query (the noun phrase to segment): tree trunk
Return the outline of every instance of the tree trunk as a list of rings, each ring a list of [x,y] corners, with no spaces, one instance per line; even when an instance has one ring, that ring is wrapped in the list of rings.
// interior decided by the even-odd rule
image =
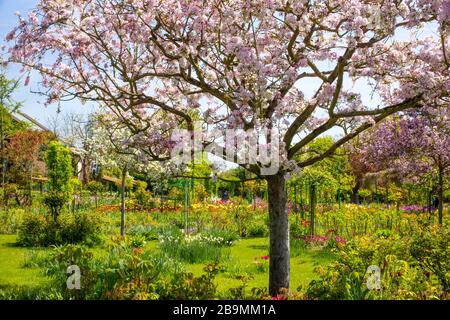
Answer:
[[[29,169],[29,180],[28,187],[29,203],[30,207],[33,203],[32,194],[32,190],[33,184],[32,186],[33,180],[33,164],[34,163],[30,162]]]
[[[353,204],[360,204],[359,195],[359,190],[361,187],[361,178],[357,176],[355,185],[352,189],[352,195],[351,200]]]
[[[290,251],[288,214],[286,205],[287,201],[285,179],[281,173],[276,175],[267,177],[268,189],[268,198],[270,225],[270,243],[269,254],[270,258],[269,279],[269,293],[273,296],[279,294],[281,289],[289,289],[290,279]]]
[[[3,199],[3,203],[7,205],[7,194],[5,186],[6,180],[6,163],[4,155],[4,125],[3,114],[4,110],[0,109],[0,137],[1,157],[2,173],[2,177]]]
[[[439,225],[442,225],[443,221],[443,207],[444,195],[443,191],[444,187],[443,176],[443,171],[442,167],[439,167],[438,188],[438,221]]]
[[[432,208],[431,210],[432,202],[432,191],[428,191],[427,196],[427,211],[430,215],[432,210]]]
[[[122,172],[121,191],[121,236],[124,236],[124,232],[125,216],[125,196],[126,186],[125,188],[126,182],[126,173],[127,171],[125,167]]]

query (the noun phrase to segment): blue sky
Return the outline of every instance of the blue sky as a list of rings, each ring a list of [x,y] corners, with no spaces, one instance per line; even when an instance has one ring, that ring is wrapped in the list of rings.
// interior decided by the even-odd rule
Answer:
[[[22,110],[42,123],[46,125],[48,124],[48,120],[56,116],[58,107],[57,105],[53,105],[46,107],[44,105],[45,98],[31,92],[32,91],[37,91],[37,83],[39,80],[39,75],[32,75],[30,85],[26,87],[21,87],[14,95],[15,100],[23,103]],[[0,0],[0,46],[4,45],[4,38],[17,23],[17,17],[14,13],[17,11],[25,15],[29,11],[35,7],[37,0]],[[62,103],[61,112],[61,117],[66,113],[81,113],[85,114],[90,112],[94,109],[92,105],[83,105],[77,101]],[[11,78],[20,78],[20,67],[16,66],[9,66],[6,74]]]

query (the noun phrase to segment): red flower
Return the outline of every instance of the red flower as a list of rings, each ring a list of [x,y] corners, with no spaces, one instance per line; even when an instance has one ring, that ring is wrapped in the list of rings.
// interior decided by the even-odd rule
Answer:
[[[267,256],[261,256],[261,259],[264,260],[268,260],[269,258],[269,256],[265,255]]]
[[[310,221],[306,220],[302,220],[302,222],[301,222],[303,226],[308,227],[310,225]]]

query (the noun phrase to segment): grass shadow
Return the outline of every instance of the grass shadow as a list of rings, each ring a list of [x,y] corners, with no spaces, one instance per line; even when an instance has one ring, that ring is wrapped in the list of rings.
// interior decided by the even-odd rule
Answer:
[[[249,245],[246,247],[252,249],[257,250],[268,250],[268,246],[266,245]]]
[[[15,248],[23,248],[25,247],[21,246],[16,242],[5,242],[0,244],[0,247]]]

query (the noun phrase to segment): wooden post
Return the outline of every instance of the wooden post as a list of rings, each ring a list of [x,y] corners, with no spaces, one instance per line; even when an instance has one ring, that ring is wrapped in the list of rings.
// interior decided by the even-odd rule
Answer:
[[[121,191],[121,236],[124,236],[124,232],[125,216],[125,202],[126,182],[126,178],[127,170],[126,166],[125,166],[122,171]]]
[[[186,180],[184,184],[185,190],[185,196],[184,211],[184,215],[185,233],[189,232],[188,231],[188,220],[189,202],[189,187],[187,182]]]
[[[444,193],[444,183],[443,179],[444,171],[442,166],[439,166],[438,188],[438,221],[439,225],[442,225],[443,221],[443,217]]]
[[[316,198],[316,186],[314,182],[310,184],[310,228],[311,236],[313,236],[315,232],[314,227],[316,203],[317,199]]]

